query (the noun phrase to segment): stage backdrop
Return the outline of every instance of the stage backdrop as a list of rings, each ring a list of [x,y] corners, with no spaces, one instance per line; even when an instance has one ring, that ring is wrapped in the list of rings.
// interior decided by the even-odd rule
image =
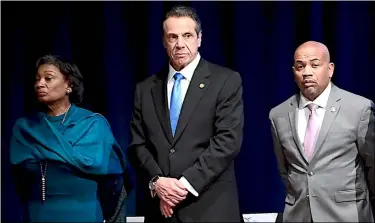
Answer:
[[[202,57],[210,61],[229,67],[239,72],[243,78],[245,115],[244,138],[241,151],[236,160],[236,170],[240,199],[242,213],[279,212],[283,210],[284,188],[279,176],[273,151],[268,116],[270,109],[290,97],[296,90],[292,72],[293,54],[296,47],[303,42],[309,40],[323,41],[331,51],[331,60],[337,64],[333,80],[340,87],[375,100],[375,40],[375,10],[374,3],[368,2],[188,2],[187,5],[195,7],[201,17],[203,32],[203,41],[200,50]],[[129,142],[129,124],[133,103],[133,92],[136,83],[158,71],[168,61],[162,44],[162,22],[165,12],[177,2],[1,2],[1,9],[1,108],[1,151],[2,221],[15,221],[21,219],[21,207],[12,187],[9,160],[9,141],[14,121],[31,109],[33,100],[34,65],[37,58],[45,54],[56,54],[73,60],[78,66],[84,76],[85,84],[84,102],[82,106],[105,115],[111,124],[114,134],[125,151]],[[142,215],[142,195],[135,185],[128,200],[128,216]],[[131,180],[135,183],[134,173],[130,170]]]

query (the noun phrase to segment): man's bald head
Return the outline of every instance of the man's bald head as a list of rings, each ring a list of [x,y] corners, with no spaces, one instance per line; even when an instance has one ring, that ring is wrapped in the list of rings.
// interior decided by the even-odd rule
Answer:
[[[300,53],[299,52],[299,51],[303,51],[309,48],[313,48],[320,53],[321,53],[322,57],[325,61],[329,63],[330,61],[330,54],[328,48],[322,43],[315,41],[308,41],[306,42],[305,42],[299,46],[298,47],[295,51],[294,55],[294,59],[296,59],[296,54]]]
[[[309,41],[300,45],[296,50],[294,54],[294,64],[293,69],[296,82],[302,94],[311,101],[314,101],[324,90],[328,85],[330,81],[334,71],[334,64],[330,62],[330,57],[328,49],[324,44],[317,42],[313,41]]]

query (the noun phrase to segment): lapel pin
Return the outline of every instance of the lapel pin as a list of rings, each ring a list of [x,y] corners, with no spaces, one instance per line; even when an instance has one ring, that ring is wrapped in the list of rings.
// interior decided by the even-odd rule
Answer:
[[[205,85],[202,83],[198,86],[202,89],[203,89]]]
[[[330,111],[333,113],[336,112],[336,108],[335,107],[331,107]]]

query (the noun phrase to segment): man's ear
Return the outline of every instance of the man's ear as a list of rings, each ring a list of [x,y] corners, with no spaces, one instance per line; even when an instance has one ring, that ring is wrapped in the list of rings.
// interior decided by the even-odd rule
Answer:
[[[328,68],[329,72],[328,70],[329,74],[329,78],[333,78],[332,77],[334,73],[335,66],[334,63],[330,62],[332,63],[329,63]]]
[[[198,42],[198,47],[202,46],[201,45],[202,39],[202,31],[200,31],[198,35],[197,44]]]

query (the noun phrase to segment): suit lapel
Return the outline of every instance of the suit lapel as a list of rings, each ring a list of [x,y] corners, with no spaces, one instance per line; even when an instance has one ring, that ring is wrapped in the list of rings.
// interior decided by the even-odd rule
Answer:
[[[313,159],[317,152],[321,147],[321,146],[325,139],[330,129],[333,122],[337,116],[338,112],[339,114],[340,106],[339,101],[341,98],[338,93],[339,89],[334,85],[332,83],[332,87],[330,95],[327,104],[323,121],[319,133],[314,149],[313,154],[311,159]]]
[[[292,109],[289,113],[289,119],[293,136],[295,143],[300,152],[301,155],[305,161],[306,162],[308,162],[307,158],[305,155],[305,153],[302,145],[299,138],[297,130],[298,116],[298,108],[299,94],[296,94],[295,100],[291,102]]]
[[[204,93],[208,88],[210,83],[210,79],[208,78],[211,74],[208,68],[207,63],[204,59],[200,59],[200,61],[194,73],[185,96],[178,122],[174,138],[173,139],[173,144],[175,144],[183,132],[187,125],[190,118]]]
[[[164,70],[157,75],[158,79],[157,79],[155,84],[151,91],[152,92],[154,107],[155,107],[158,118],[164,132],[170,144],[172,144],[173,136],[172,138],[172,133],[170,125],[169,111],[168,107],[167,90],[167,70],[164,69]]]

